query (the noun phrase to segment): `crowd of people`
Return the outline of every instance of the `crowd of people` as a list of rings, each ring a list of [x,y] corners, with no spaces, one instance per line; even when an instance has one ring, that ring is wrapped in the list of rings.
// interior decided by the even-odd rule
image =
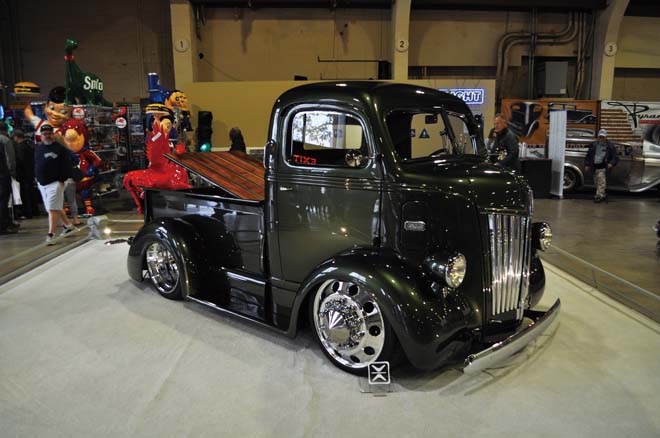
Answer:
[[[0,234],[10,234],[17,233],[19,229],[18,218],[28,219],[39,215],[38,189],[49,220],[46,242],[49,246],[55,243],[56,235],[64,236],[79,230],[67,217],[64,210],[64,199],[65,183],[71,179],[75,163],[74,157],[64,145],[56,141],[53,127],[48,124],[41,125],[41,142],[36,145],[19,129],[13,130],[10,140],[6,123],[0,121]],[[9,207],[12,195],[20,199],[13,211]],[[18,184],[18,190],[13,186]]]

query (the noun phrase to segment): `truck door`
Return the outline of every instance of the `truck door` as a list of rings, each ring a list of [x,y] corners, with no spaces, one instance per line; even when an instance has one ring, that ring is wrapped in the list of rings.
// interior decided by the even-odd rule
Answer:
[[[281,279],[291,282],[301,283],[314,267],[341,251],[357,247],[371,247],[379,234],[381,177],[379,165],[376,161],[371,133],[364,117],[348,110],[334,107],[320,107],[292,109],[286,116],[274,187],[274,194],[280,257]],[[277,277],[276,268],[272,263],[273,273]]]

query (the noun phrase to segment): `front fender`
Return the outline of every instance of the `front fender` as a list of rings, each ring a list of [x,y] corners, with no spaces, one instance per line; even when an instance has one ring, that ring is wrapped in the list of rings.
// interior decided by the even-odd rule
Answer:
[[[536,251],[534,251],[531,259],[529,283],[529,290],[528,295],[529,297],[530,309],[537,305],[543,296],[545,287],[545,272],[541,260]]]
[[[336,279],[353,282],[364,287],[373,295],[385,317],[392,327],[403,349],[411,363],[418,368],[425,369],[433,368],[445,361],[454,353],[454,341],[457,337],[461,338],[460,344],[466,344],[460,335],[477,322],[472,310],[462,297],[451,293],[444,298],[439,290],[436,294],[431,287],[431,280],[423,271],[421,267],[412,265],[391,250],[357,249],[336,256],[319,265],[304,281],[294,303],[290,334],[294,334],[301,308],[307,300],[325,280]]]

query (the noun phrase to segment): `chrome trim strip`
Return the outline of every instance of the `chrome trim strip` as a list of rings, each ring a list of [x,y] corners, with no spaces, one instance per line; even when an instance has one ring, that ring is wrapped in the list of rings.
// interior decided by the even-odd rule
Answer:
[[[531,218],[526,218],[525,236],[526,236],[524,247],[524,252],[521,278],[522,286],[520,293],[520,299],[518,305],[517,316],[519,320],[523,317],[525,302],[529,292],[529,280],[531,265]]]
[[[511,270],[512,266],[511,253],[511,242],[512,236],[510,232],[511,220],[512,216],[503,216],[504,232],[503,240],[504,244],[504,248],[503,252],[505,257],[504,262],[505,290],[504,289],[505,297],[504,310],[511,308],[511,299],[512,279]]]
[[[465,366],[462,371],[466,374],[475,374],[492,367],[522,349],[546,331],[553,323],[560,312],[561,307],[561,303],[558,298],[551,308],[542,316],[529,324],[523,329],[503,340],[480,352],[468,356],[465,361]]]

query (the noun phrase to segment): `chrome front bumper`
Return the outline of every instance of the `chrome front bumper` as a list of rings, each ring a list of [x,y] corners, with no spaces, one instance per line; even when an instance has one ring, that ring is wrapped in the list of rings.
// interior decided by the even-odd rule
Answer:
[[[468,356],[465,361],[465,366],[462,371],[467,374],[475,374],[492,367],[496,365],[513,354],[519,351],[547,330],[552,325],[559,313],[561,307],[561,303],[558,298],[550,309],[528,325],[514,334],[503,340],[480,352]]]

